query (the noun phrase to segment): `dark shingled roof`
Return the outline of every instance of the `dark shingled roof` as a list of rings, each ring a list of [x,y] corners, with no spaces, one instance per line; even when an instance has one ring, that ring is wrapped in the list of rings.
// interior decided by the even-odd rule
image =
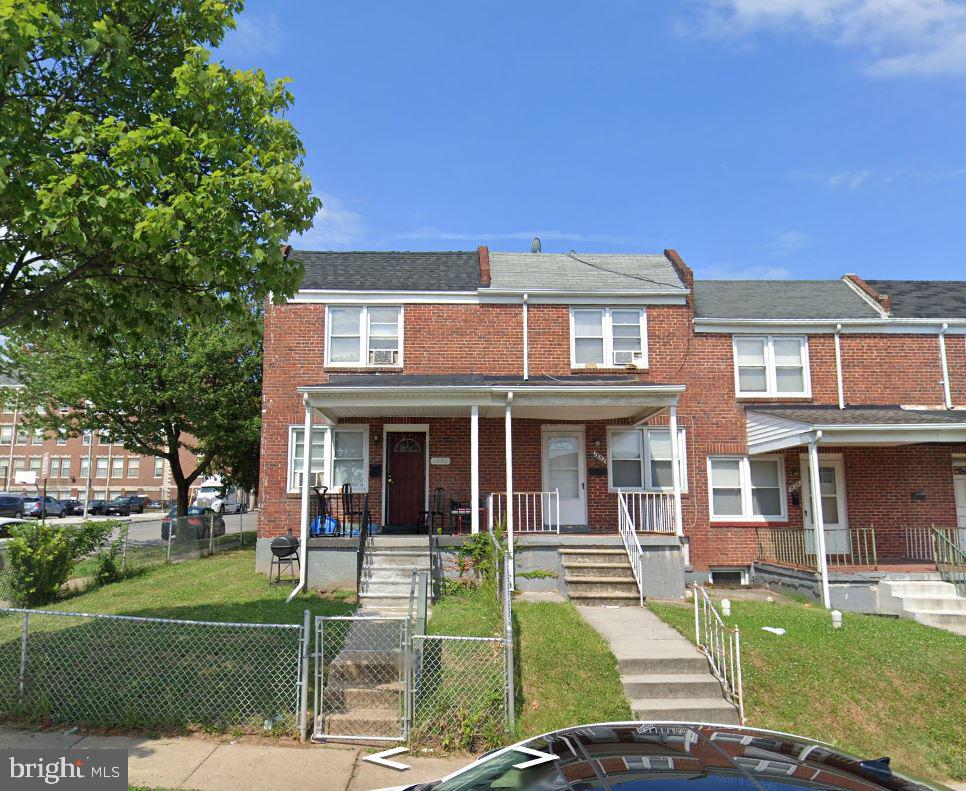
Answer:
[[[696,280],[694,284],[695,314],[697,319],[803,319],[826,320],[880,318],[879,312],[842,280]]]
[[[300,251],[292,251],[290,256],[303,264],[305,271],[301,285],[301,289],[450,291],[476,291],[480,285],[479,252],[436,252],[324,251]]]
[[[519,376],[497,376],[474,374],[432,375],[408,374],[377,374],[332,374],[326,384],[313,385],[309,387],[422,387],[445,386],[488,387],[513,386],[518,387],[555,385],[574,386],[586,385],[590,386],[601,385],[613,386],[651,384],[642,382],[634,375],[611,374],[547,376],[534,376],[525,381]]]
[[[746,410],[812,425],[826,426],[875,425],[933,425],[966,424],[966,410],[928,410],[908,409],[897,406],[852,406],[842,409],[832,406],[802,406],[784,407],[780,406],[756,407],[748,406]]]
[[[897,318],[930,318],[934,319],[953,318],[966,318],[966,281],[924,281],[902,280],[876,280],[865,280],[873,288],[881,294],[889,296],[891,301],[891,315]]]

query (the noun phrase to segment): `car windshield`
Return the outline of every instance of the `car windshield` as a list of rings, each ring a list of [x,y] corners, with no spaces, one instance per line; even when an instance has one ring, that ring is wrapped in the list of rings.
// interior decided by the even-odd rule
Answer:
[[[926,791],[926,787],[903,778],[874,761],[859,761],[830,747],[789,735],[724,726],[633,723],[616,723],[563,730],[493,754],[434,787],[432,791],[488,791],[499,789],[526,791],[650,791],[658,786],[664,791],[790,791],[810,788],[816,791],[853,790]]]
[[[208,486],[199,488],[199,495],[219,495],[221,490],[220,487],[206,487]]]

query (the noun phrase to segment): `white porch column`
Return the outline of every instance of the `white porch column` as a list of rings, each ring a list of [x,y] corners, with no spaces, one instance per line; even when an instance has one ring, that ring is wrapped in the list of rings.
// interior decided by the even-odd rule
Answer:
[[[471,471],[471,498],[470,502],[471,512],[471,532],[475,534],[480,532],[479,507],[479,500],[480,496],[479,487],[479,408],[478,404],[472,404],[470,413]]]
[[[301,499],[300,528],[300,545],[299,582],[286,601],[291,601],[299,591],[305,588],[307,579],[308,551],[307,542],[309,534],[310,510],[310,474],[311,466],[312,444],[313,411],[306,398],[303,431],[303,457]]]
[[[515,568],[513,552],[513,535],[514,519],[513,496],[512,447],[512,406],[513,392],[508,392],[505,413],[505,454],[507,507],[506,512],[508,552],[509,562],[510,589],[514,589]]]
[[[671,452],[672,474],[672,480],[674,503],[675,532],[678,537],[683,536],[683,515],[681,497],[681,485],[679,461],[678,430],[676,405],[671,405],[669,409],[669,435]]]
[[[814,529],[818,568],[821,577],[823,605],[830,610],[830,596],[824,527],[824,521],[821,504],[821,485],[819,469],[818,442],[822,436],[820,430],[809,441],[809,472],[812,506],[812,524]]]

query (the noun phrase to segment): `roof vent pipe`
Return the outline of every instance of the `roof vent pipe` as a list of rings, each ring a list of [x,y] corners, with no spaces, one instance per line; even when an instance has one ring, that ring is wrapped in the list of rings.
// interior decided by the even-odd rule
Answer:
[[[531,253],[542,253],[542,248],[541,241],[539,237],[534,237],[532,241],[531,248]]]

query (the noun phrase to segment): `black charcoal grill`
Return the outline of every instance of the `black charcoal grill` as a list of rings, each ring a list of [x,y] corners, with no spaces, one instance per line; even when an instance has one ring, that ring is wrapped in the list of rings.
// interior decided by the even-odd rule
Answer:
[[[282,582],[281,574],[284,566],[287,574],[294,574],[297,565],[300,569],[300,561],[298,552],[300,545],[300,540],[289,531],[287,535],[274,538],[271,542],[270,547],[272,554],[270,573],[270,584],[278,584]],[[274,571],[274,578],[271,577]],[[294,581],[298,580],[297,576]]]

